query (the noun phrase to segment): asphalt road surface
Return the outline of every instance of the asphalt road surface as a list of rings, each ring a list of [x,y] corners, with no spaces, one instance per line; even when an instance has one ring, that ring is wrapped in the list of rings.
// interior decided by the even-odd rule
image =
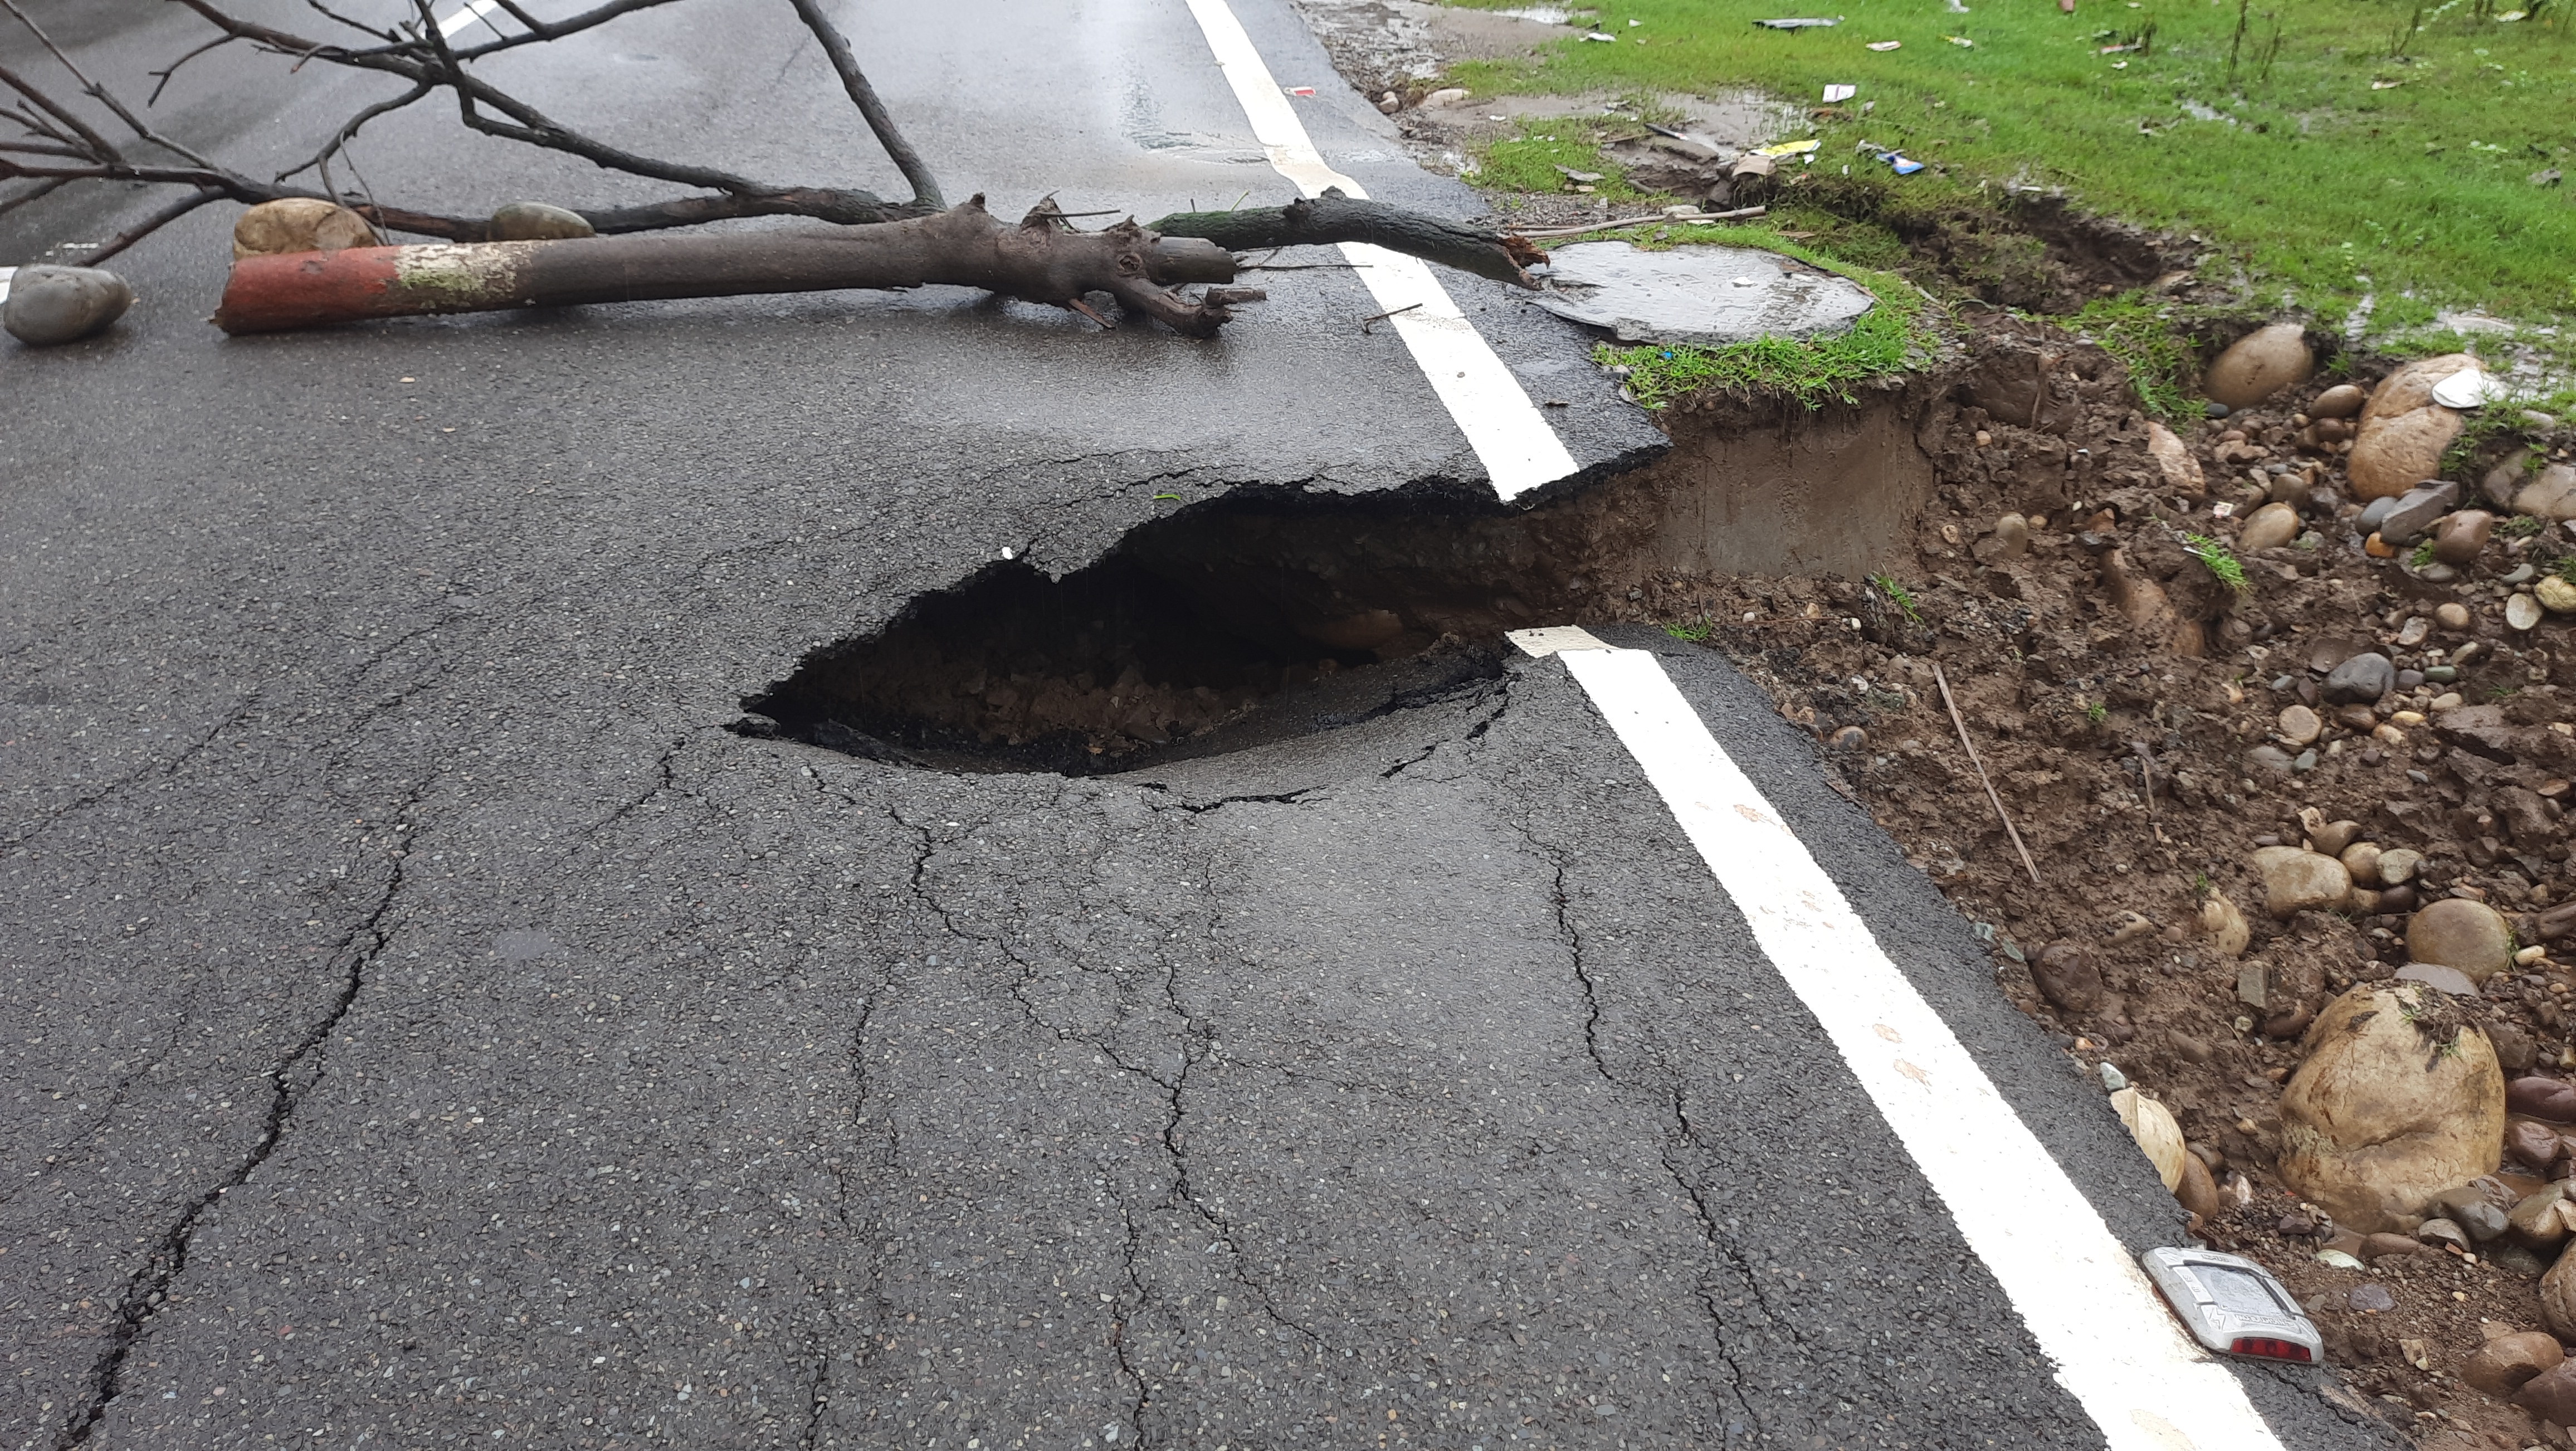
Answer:
[[[0,1446],[1371,1447],[2008,1447],[2181,1444],[2088,1410],[1946,1201],[1797,992],[1564,657],[1522,658],[1500,677],[1358,726],[1159,770],[1090,779],[913,770],[728,730],[808,653],[1011,557],[1056,572],[1090,563],[1141,522],[1235,492],[1388,493],[1500,509],[1469,439],[1350,272],[1276,273],[1272,301],[1209,346],[950,292],[732,300],[403,324],[227,342],[207,326],[230,221],[212,208],[119,260],[143,301],[111,336],[53,353],[0,353],[0,1156]],[[874,78],[953,191],[1138,212],[1290,196],[1182,0],[978,4],[848,8]],[[2129,1250],[2179,1240],[2178,1214],[2092,1089],[2001,998],[1970,928],[1826,780],[1809,745],[1714,655],[1658,637],[1612,637],[1648,651],[2053,1159],[1982,1186],[2033,1244],[2073,1231],[2030,1186],[2063,1170]],[[783,4],[692,0],[505,68],[577,125],[786,178],[894,186]],[[608,203],[657,189],[470,140],[426,114],[371,128],[358,160],[388,199],[476,208],[525,195]],[[1325,160],[1381,197],[1466,214],[1471,196],[1415,169],[1281,3],[1231,3]],[[1589,473],[1654,447],[1583,360],[1584,340],[1497,287],[1441,278]],[[220,52],[163,102],[171,126],[250,158],[288,158],[374,91]],[[176,6],[58,1],[34,7],[105,80],[126,85],[191,42]],[[2237,1374],[2282,1446],[2386,1445],[2298,1371]],[[127,199],[0,217],[0,263],[108,232]]]

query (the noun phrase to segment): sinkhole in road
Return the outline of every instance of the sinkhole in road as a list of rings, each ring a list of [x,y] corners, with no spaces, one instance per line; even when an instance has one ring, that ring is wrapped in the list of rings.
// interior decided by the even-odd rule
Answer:
[[[1453,493],[1394,496],[1229,495],[1139,526],[1096,563],[1054,579],[1020,561],[992,565],[953,588],[914,599],[882,629],[816,650],[793,675],[746,699],[747,729],[888,761],[942,770],[1103,774],[1334,729],[1469,687],[1502,672],[1508,629],[1620,617],[1650,576],[1680,573],[1859,573],[1902,540],[1932,483],[1899,399],[1759,429],[1718,419],[1678,419],[1676,450],[1651,466],[1592,484],[1531,510],[1513,510]]]

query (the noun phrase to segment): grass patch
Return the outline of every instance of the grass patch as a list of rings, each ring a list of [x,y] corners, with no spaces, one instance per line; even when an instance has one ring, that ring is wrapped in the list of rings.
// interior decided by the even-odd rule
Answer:
[[[1647,224],[1579,239],[1618,238],[1649,250],[1694,243],[1757,247],[1791,256],[1853,280],[1872,293],[1877,303],[1844,332],[1810,340],[1768,337],[1722,347],[1597,344],[1593,359],[1604,366],[1626,367],[1628,392],[1641,404],[1655,409],[1699,391],[1786,396],[1812,411],[1831,401],[1856,404],[1860,387],[1926,365],[1941,345],[1924,296],[1900,275],[1852,265],[1784,236],[1772,226],[1730,227]]]
[[[2091,339],[2125,366],[2141,404],[2151,416],[2173,421],[2201,411],[2193,400],[2197,343],[2177,322],[2173,308],[2136,293],[2092,301],[2067,322],[2070,329]]]
[[[2185,550],[2201,563],[2213,576],[2233,593],[2243,595],[2250,593],[2251,585],[2241,562],[2223,542],[2197,533],[2183,533],[2181,537]]]
[[[1476,170],[1465,177],[1475,184],[1522,192],[1549,193],[1569,191],[1575,180],[1568,172],[1598,177],[1592,194],[1613,201],[1636,201],[1649,195],[1628,184],[1622,168],[1603,155],[1601,146],[1624,135],[1650,134],[1625,119],[1576,117],[1521,121],[1518,135],[1487,144],[1478,154]]]
[[[2239,7],[2183,0],[2091,1],[2069,16],[2050,6],[1982,0],[1960,15],[1912,0],[1847,0],[1837,28],[1773,33],[1750,23],[1779,12],[1766,0],[1605,0],[1598,23],[1617,43],[1562,42],[1538,58],[1462,63],[1449,78],[1480,92],[1711,91],[1748,84],[1812,104],[1825,83],[1857,83],[1860,96],[1814,124],[1825,142],[1815,173],[1885,171],[1852,149],[1861,138],[1901,150],[1935,169],[1891,185],[1917,187],[2064,186],[2089,208],[2201,235],[2236,253],[2281,300],[2337,323],[2364,292],[2374,294],[2373,331],[2429,325],[2436,305],[2472,305],[2534,323],[2576,313],[2576,187],[2536,185],[2527,178],[2546,169],[2576,170],[2576,44],[2563,3],[2512,23],[2483,0],[2275,0],[2238,35]],[[2103,48],[2143,38],[2146,48],[2106,54]],[[1900,40],[1895,52],[1870,53],[1866,42]]]

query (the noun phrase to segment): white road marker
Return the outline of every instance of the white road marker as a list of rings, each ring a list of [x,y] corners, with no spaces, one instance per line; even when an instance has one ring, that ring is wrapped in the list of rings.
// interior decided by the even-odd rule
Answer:
[[[1557,653],[1635,759],[1749,924],[1760,947],[1834,1043],[2056,1367],[2056,1378],[2096,1422],[2113,1451],[2280,1451],[2281,1445],[2230,1372],[2186,1338],[2130,1255],[1929,1004],[1889,959],[1827,874],[1723,749],[1650,652],[1563,643],[1559,631],[1522,631],[1511,637],[1531,654]],[[2012,1197],[1992,1192],[2000,1182],[2017,1186]]]
[[[10,284],[17,267],[0,267],[0,303],[5,303],[10,289]]]
[[[1575,461],[1523,388],[1422,261],[1361,243],[1341,247],[1487,470],[1495,491],[1504,501],[1578,471]],[[1355,199],[1367,196],[1359,184],[1329,167],[1315,148],[1298,116],[1225,0],[1188,0],[1189,7],[1275,170],[1311,198],[1334,186]]]

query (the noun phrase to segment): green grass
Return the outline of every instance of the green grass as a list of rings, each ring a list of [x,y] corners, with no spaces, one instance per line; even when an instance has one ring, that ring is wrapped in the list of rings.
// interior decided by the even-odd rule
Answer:
[[[2250,266],[2268,301],[2301,305],[2332,325],[2364,291],[2375,294],[2374,333],[2429,324],[2437,306],[2472,305],[2535,324],[2576,313],[2576,183],[2543,188],[2525,178],[2547,167],[2576,173],[2576,45],[2564,0],[2517,24],[2491,18],[2519,0],[2278,0],[2261,12],[2202,0],[2084,0],[2071,17],[2037,0],[1973,0],[1964,16],[1918,0],[1838,0],[1839,27],[1795,32],[1759,31],[1750,21],[1782,12],[1768,0],[1602,0],[1598,23],[1617,43],[1562,42],[1542,57],[1460,64],[1449,79],[1481,92],[1712,92],[1747,84],[1812,105],[1824,83],[1858,84],[1848,119],[1823,120],[1817,173],[1886,171],[1853,150],[1862,138],[1902,150],[1934,169],[1891,184],[1929,195],[2062,185],[2087,208],[2209,237]],[[2151,50],[2104,56],[2099,49],[2153,25]],[[1902,49],[1872,54],[1864,43],[1890,38]],[[2225,119],[2195,119],[2185,101]]]
[[[2181,537],[2185,550],[2201,563],[2209,572],[2232,592],[2241,595],[2249,593],[2251,586],[2241,561],[2219,540],[2195,533],[2183,533]]]
[[[1571,190],[1567,171],[1601,175],[1593,194],[1618,202],[1642,200],[1647,194],[1627,184],[1621,167],[1602,156],[1601,145],[1624,135],[1647,135],[1643,128],[1618,118],[1560,118],[1520,122],[1518,136],[1490,143],[1479,151],[1477,171],[1469,179],[1480,185],[1522,192],[1550,193]]]
[[[1809,341],[1768,337],[1720,348],[1597,345],[1595,362],[1629,369],[1628,390],[1641,404],[1654,409],[1697,391],[1785,396],[1812,410],[1830,401],[1856,403],[1860,388],[1925,364],[1941,344],[1923,295],[1901,276],[1856,266],[1780,234],[1787,220],[1776,213],[1765,226],[1733,227],[1652,224],[1567,240],[1624,239],[1649,250],[1697,242],[1767,248],[1850,278],[1872,293],[1877,303],[1844,332]]]
[[[2171,421],[2201,412],[2192,394],[2196,371],[2197,342],[2169,305],[2132,293],[2093,301],[2067,322],[2078,335],[2087,336],[2125,365],[2140,403],[2151,416]]]
[[[1884,574],[1869,575],[1869,582],[1891,601],[1911,622],[1918,624],[1924,623],[1912,594],[1891,576]]]

